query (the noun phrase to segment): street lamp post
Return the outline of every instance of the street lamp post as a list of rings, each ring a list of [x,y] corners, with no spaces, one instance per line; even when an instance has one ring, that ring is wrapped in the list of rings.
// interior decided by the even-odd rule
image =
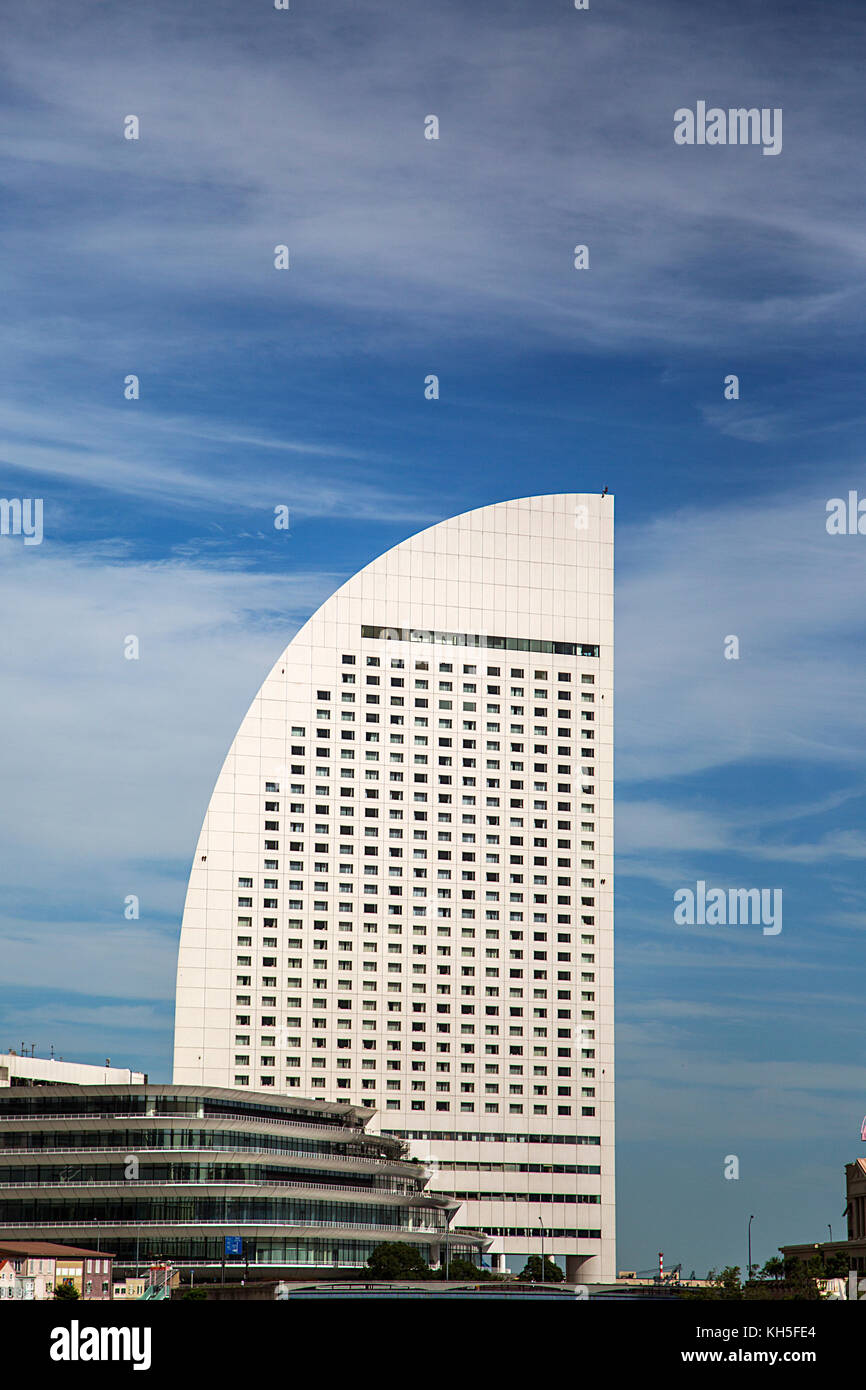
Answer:
[[[541,1230],[541,1281],[543,1285],[545,1281],[544,1243],[544,1227],[541,1219],[539,1218],[538,1223]]]
[[[748,1259],[747,1282],[751,1280],[751,1270],[752,1266],[751,1253],[751,1224],[754,1218],[754,1214],[749,1216],[748,1229]]]

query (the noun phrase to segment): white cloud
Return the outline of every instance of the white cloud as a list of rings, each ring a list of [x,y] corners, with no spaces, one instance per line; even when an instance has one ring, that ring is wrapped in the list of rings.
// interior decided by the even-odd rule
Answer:
[[[825,496],[786,498],[754,495],[714,509],[680,506],[672,496],[670,511],[643,525],[620,523],[618,539],[617,628],[618,671],[618,776],[624,780],[666,779],[742,762],[775,760],[850,769],[863,763],[862,706],[851,684],[851,655],[862,643],[864,620],[861,596],[866,578],[866,550],[857,537],[829,537],[825,529]],[[827,497],[847,488],[846,471],[827,468]],[[739,660],[725,660],[723,643],[732,634],[740,640]]]
[[[176,858],[191,854],[209,793],[234,732],[262,679],[296,628],[339,583],[337,576],[299,573],[283,575],[224,572],[180,562],[93,564],[45,543],[35,555],[0,548],[4,577],[2,615],[5,648],[15,656],[0,676],[5,730],[4,775],[11,792],[0,803],[0,839],[18,867],[14,877],[46,886],[46,864],[53,862],[60,895],[80,858],[99,876],[117,865]],[[140,638],[140,660],[125,661],[122,646],[128,633]],[[133,882],[123,892],[138,891]]]
[[[770,162],[753,149],[680,149],[673,145],[673,111],[695,90],[739,102],[750,91],[772,106],[779,96],[760,41],[745,50],[735,25],[701,50],[677,6],[658,4],[648,18],[613,7],[586,24],[572,11],[486,13],[467,6],[438,5],[434,21],[367,0],[350,27],[338,13],[293,14],[291,43],[250,24],[239,6],[219,9],[209,30],[172,22],[168,40],[164,6],[137,24],[134,52],[124,20],[103,7],[74,29],[59,27],[48,50],[42,34],[23,22],[10,25],[5,51],[12,79],[27,96],[23,111],[7,113],[0,145],[16,159],[9,176],[14,193],[27,197],[35,180],[93,194],[66,200],[62,256],[90,282],[97,272],[107,287],[143,281],[192,305],[285,301],[287,314],[306,304],[369,318],[352,332],[417,339],[417,314],[424,313],[425,333],[500,340],[504,324],[522,344],[535,336],[595,348],[644,344],[774,345],[780,329],[795,326],[800,334],[858,332],[863,305],[850,286],[860,281],[866,238],[848,173],[859,157],[857,125],[837,117],[847,97],[859,95],[857,64],[837,64],[830,82],[818,83],[795,34],[773,33],[772,56],[798,94],[797,110],[787,110],[785,152]],[[39,273],[56,248],[54,223],[7,232]],[[592,243],[593,270],[580,276],[571,269],[571,246],[582,239]],[[293,248],[293,270],[278,280],[268,260],[283,239]],[[122,140],[121,119],[133,108],[143,124],[140,142]],[[768,270],[764,287],[733,272],[746,259]],[[441,140],[424,141],[422,119],[432,107],[441,118]]]
[[[132,403],[115,409],[66,403],[41,411],[0,400],[0,426],[5,434],[4,462],[13,468],[52,478],[187,509],[208,506],[214,515],[234,510],[246,515],[257,512],[272,526],[275,505],[287,505],[291,516],[416,521],[433,521],[428,508],[384,479],[382,466],[361,451],[283,438],[262,431],[222,425],[209,419],[168,415]],[[274,463],[273,453],[290,456]],[[231,463],[228,467],[223,456],[228,448]]]

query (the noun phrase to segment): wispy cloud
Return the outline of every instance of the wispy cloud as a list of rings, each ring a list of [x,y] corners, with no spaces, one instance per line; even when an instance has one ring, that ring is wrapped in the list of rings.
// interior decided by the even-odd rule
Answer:
[[[430,518],[429,505],[395,489],[393,479],[386,480],[383,467],[356,450],[283,438],[261,431],[241,431],[203,418],[163,415],[131,403],[124,410],[67,405],[45,412],[0,401],[0,427],[6,440],[0,461],[9,470],[64,480],[79,492],[88,487],[188,509],[207,504],[213,515],[233,511],[273,515],[273,508],[283,502],[295,516],[416,521]],[[297,461],[274,470],[269,454],[282,453]]]
[[[214,298],[293,313],[304,304],[366,317],[362,339],[378,313],[406,330],[423,310],[429,331],[497,337],[505,323],[520,324],[522,333],[607,347],[659,343],[771,341],[778,329],[857,331],[863,305],[857,292],[866,243],[847,171],[856,164],[861,91],[847,67],[820,83],[794,31],[755,32],[748,52],[732,26],[711,25],[699,52],[681,9],[663,3],[642,17],[615,4],[585,23],[573,12],[486,11],[451,3],[429,13],[366,0],[352,25],[342,11],[292,14],[290,42],[281,15],[255,26],[227,5],[207,32],[161,5],[137,29],[133,52],[126,22],[102,5],[86,9],[76,30],[61,26],[49,51],[29,25],[12,21],[6,42],[10,75],[25,99],[10,115],[0,147],[12,160],[9,183],[19,196],[49,178],[59,199],[86,179],[90,194],[65,203],[64,258],[89,283],[99,274],[106,291],[90,310],[102,318],[118,286],[142,283],[182,298],[190,312]],[[750,150],[682,150],[672,144],[673,112],[696,89],[739,103],[750,92],[772,106],[798,81],[795,111],[787,104],[785,154],[771,163]],[[23,268],[43,273],[53,225],[13,225],[9,229]],[[296,267],[279,281],[269,264],[274,244],[290,241]],[[576,276],[569,251],[579,239],[594,245],[593,271]],[[131,109],[143,122],[140,142],[123,141],[120,122]],[[423,118],[433,108],[443,123],[439,142],[423,140]],[[749,283],[739,282],[730,263],[734,246],[738,265],[749,254]],[[786,83],[767,75],[767,58],[781,56]],[[321,332],[307,346],[322,351]]]
[[[847,768],[863,759],[861,671],[852,668],[851,651],[863,642],[864,618],[859,596],[866,581],[866,549],[825,533],[825,498],[845,489],[848,470],[828,468],[825,495],[743,497],[712,510],[676,503],[647,525],[619,527],[618,627],[620,736],[618,774],[627,781],[678,776],[744,761],[793,760]],[[739,660],[724,659],[725,638],[739,638]]]

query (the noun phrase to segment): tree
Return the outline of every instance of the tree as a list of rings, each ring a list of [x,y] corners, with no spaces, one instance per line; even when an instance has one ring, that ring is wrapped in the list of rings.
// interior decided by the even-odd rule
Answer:
[[[727,1300],[765,1301],[772,1300],[818,1300],[821,1296],[815,1279],[822,1276],[821,1260],[813,1259],[805,1262],[791,1258],[783,1262],[774,1257],[762,1268],[759,1276],[742,1284],[740,1266],[728,1266],[718,1274],[711,1270],[708,1275],[709,1286],[701,1289],[682,1289],[678,1295],[681,1299],[690,1301]]]
[[[530,1255],[523,1269],[518,1276],[519,1280],[527,1282],[542,1282],[542,1263],[540,1255]],[[560,1267],[548,1256],[544,1262],[544,1282],[556,1283],[564,1281],[564,1274]]]
[[[416,1248],[407,1244],[395,1242],[385,1242],[375,1247],[367,1261],[367,1268],[376,1278],[406,1278],[425,1279],[431,1276],[430,1267]]]
[[[54,1293],[54,1299],[63,1301],[80,1299],[80,1295],[78,1290],[74,1283],[70,1280],[66,1280],[57,1286]]]
[[[450,1259],[448,1266],[448,1278],[452,1279],[481,1281],[491,1278],[490,1271],[479,1269],[472,1260],[462,1256],[458,1256]],[[443,1278],[445,1277],[445,1266],[443,1262],[441,1273]]]
[[[717,1297],[728,1300],[738,1300],[743,1298],[743,1294],[740,1277],[740,1266],[728,1266],[723,1269],[719,1275],[715,1277],[713,1281],[718,1291]]]
[[[799,1299],[818,1300],[821,1296],[817,1286],[816,1279],[823,1276],[825,1272],[820,1257],[814,1256],[807,1261],[791,1258],[785,1261],[785,1273],[788,1286],[791,1290],[791,1297]]]
[[[742,1300],[745,1295],[740,1282],[740,1266],[728,1266],[718,1273],[714,1269],[709,1270],[707,1276],[708,1286],[700,1289],[682,1289],[678,1291],[678,1298],[689,1301],[720,1300]]]

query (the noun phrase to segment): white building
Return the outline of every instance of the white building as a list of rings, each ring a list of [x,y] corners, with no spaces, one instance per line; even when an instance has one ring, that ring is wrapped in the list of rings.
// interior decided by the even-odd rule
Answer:
[[[174,1083],[263,1088],[377,1106],[381,1131],[407,1137],[434,1169],[433,1187],[464,1198],[458,1222],[494,1234],[494,1263],[516,1265],[541,1248],[564,1261],[571,1280],[609,1280],[615,1277],[613,1002],[613,498],[570,494],[523,498],[458,515],[401,543],[356,574],[314,614],[280,656],[247,713],[217,780],[197,846],[185,906],[179,954]]]
[[[42,1058],[10,1051],[0,1054],[0,1087],[63,1084],[91,1085],[100,1084],[141,1084],[147,1080],[145,1074],[125,1068],[111,1066],[108,1060],[104,1066],[68,1062],[55,1058]]]

